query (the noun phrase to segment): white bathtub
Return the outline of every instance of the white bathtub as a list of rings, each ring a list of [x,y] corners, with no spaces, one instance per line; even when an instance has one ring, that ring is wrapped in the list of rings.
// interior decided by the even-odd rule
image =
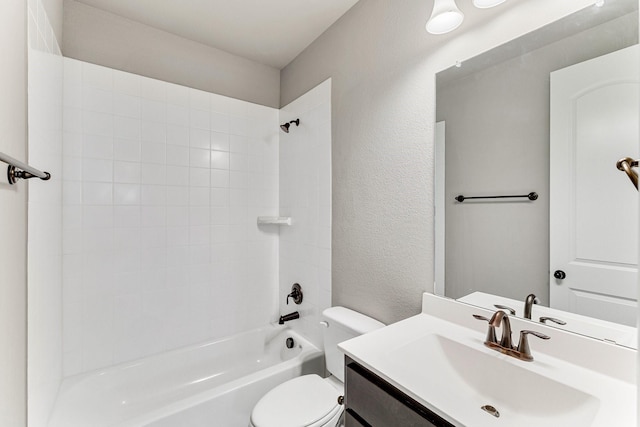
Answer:
[[[184,348],[101,370],[64,379],[48,427],[247,427],[251,410],[261,396],[276,385],[303,374],[324,372],[323,353],[303,337],[288,329],[274,325],[217,341]],[[285,341],[292,336],[296,345],[291,349],[286,348]]]

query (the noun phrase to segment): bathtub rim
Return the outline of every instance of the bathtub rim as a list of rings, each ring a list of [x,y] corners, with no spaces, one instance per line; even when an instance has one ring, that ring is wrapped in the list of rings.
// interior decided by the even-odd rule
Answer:
[[[146,365],[151,365],[155,362],[174,357],[182,353],[187,354],[193,351],[227,341],[232,341],[242,336],[264,332],[265,344],[280,334],[293,337],[302,348],[300,353],[290,359],[272,365],[219,385],[208,390],[198,392],[163,406],[154,408],[133,417],[111,423],[104,423],[102,427],[140,427],[212,399],[225,393],[231,392],[247,384],[251,384],[269,376],[281,374],[298,367],[302,370],[305,364],[313,363],[316,359],[324,357],[324,352],[313,344],[310,340],[289,326],[271,323],[265,326],[242,332],[238,334],[202,342],[163,352],[108,367],[87,372],[65,378],[60,387],[50,418],[51,426],[58,426],[68,418],[63,415],[55,417],[59,408],[59,402],[65,395],[78,387],[84,382],[99,376],[122,373],[127,370]],[[283,339],[282,346],[286,345]],[[56,424],[52,423],[57,420]]]

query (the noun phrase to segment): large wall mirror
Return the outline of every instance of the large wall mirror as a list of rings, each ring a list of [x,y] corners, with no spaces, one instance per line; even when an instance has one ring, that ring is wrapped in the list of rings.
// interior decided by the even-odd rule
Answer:
[[[567,329],[579,323],[575,331],[618,342],[623,345],[636,346],[638,237],[638,194],[624,174],[616,169],[616,160],[625,157],[640,158],[638,126],[639,108],[638,0],[607,0],[601,7],[591,6],[506,44],[437,73],[436,180],[436,290],[437,294],[488,307],[513,306],[519,316],[525,299],[530,293],[538,297],[532,320],[550,316]]]

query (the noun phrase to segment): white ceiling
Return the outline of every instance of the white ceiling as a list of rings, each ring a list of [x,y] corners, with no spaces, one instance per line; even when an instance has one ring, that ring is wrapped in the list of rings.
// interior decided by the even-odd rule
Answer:
[[[284,67],[355,4],[359,0],[142,0],[76,0],[83,3],[162,30],[280,69]]]

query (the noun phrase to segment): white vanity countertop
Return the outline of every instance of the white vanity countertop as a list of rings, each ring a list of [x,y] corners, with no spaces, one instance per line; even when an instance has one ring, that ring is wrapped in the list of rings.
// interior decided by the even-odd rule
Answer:
[[[510,318],[515,342],[521,329],[534,329],[552,337],[544,341],[530,336],[530,345],[535,361],[529,362],[521,361],[483,346],[488,323],[474,320],[471,314],[480,314],[490,318],[492,312],[426,293],[423,298],[423,313],[338,345],[347,355],[448,421],[459,426],[539,426],[542,418],[564,427],[607,426],[636,426],[636,351],[523,320]],[[453,350],[460,349],[466,356],[458,357],[461,352],[454,351],[443,358],[440,351],[425,351],[432,342],[443,342]],[[532,391],[522,387],[523,384],[547,384],[558,393],[559,399],[550,398],[551,391],[545,394],[544,385]],[[494,405],[501,413],[501,418],[496,418],[481,410],[481,405]],[[568,411],[556,402],[564,399],[567,394],[576,395],[576,399],[568,398],[567,402],[573,409]],[[490,372],[497,367],[500,371],[509,373],[509,378]],[[442,372],[451,372],[452,365],[455,373],[444,377]],[[439,363],[447,365],[446,369],[438,369]],[[450,363],[446,358],[459,359]]]

